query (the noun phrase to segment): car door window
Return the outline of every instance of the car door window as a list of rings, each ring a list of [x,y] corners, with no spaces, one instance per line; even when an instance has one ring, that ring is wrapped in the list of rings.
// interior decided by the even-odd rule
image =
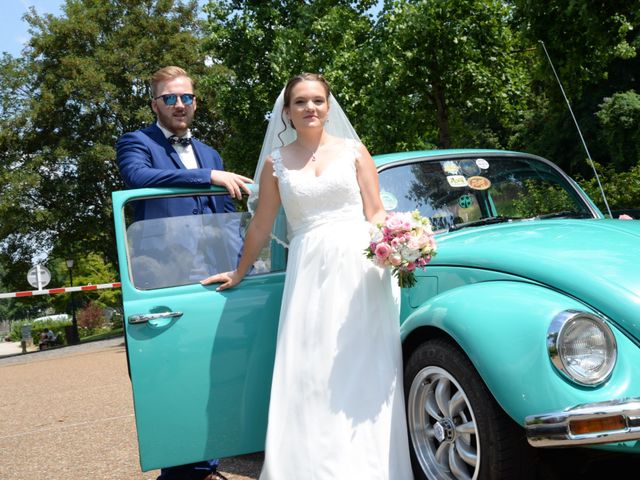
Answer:
[[[241,254],[245,236],[251,217],[247,211],[201,214],[172,217],[161,217],[136,221],[133,214],[137,200],[127,203],[127,212],[126,231],[128,255],[128,266],[133,285],[138,289],[146,290],[178,286],[196,283],[210,275],[235,269]],[[264,247],[248,275],[258,275],[284,270],[285,266],[286,253],[282,245],[272,240]],[[285,222],[280,218],[276,223],[276,228]],[[239,210],[245,207],[241,204]]]

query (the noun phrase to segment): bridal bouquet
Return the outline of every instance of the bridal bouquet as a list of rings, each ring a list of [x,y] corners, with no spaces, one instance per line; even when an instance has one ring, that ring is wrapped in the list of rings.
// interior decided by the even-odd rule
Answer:
[[[371,229],[371,238],[369,246],[365,251],[366,257],[371,259],[378,267],[391,267],[393,275],[397,277],[400,287],[410,287],[416,284],[416,280],[414,272],[416,268],[424,268],[436,253],[437,248],[429,219],[420,215],[417,210],[412,212],[393,212],[388,214],[384,222]]]

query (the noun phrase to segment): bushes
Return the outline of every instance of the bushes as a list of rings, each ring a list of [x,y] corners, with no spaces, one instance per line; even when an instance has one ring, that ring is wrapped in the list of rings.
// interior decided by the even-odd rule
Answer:
[[[612,210],[619,210],[640,208],[640,163],[638,163],[626,172],[617,172],[611,167],[603,169],[601,166],[596,165],[598,169],[601,182],[606,195],[608,204]],[[587,180],[577,179],[580,185],[603,212],[607,213],[597,182],[595,178]]]
[[[63,321],[47,320],[35,322],[25,320],[12,322],[9,336],[10,336],[11,341],[18,342],[22,340],[22,327],[26,325],[31,325],[31,336],[35,345],[38,345],[40,336],[43,331],[50,329],[57,335],[61,342],[61,344],[66,344],[66,339],[64,329],[65,326],[70,326],[72,321]]]
[[[77,317],[77,322],[79,327],[85,329],[96,329],[102,327],[105,323],[105,319],[103,309],[93,302],[89,302],[87,306],[79,311]]]
[[[113,314],[113,322],[108,322],[105,317],[103,309],[97,303],[91,302],[85,307],[78,310],[77,314],[78,332],[81,339],[99,334],[107,334],[113,330],[122,330],[122,316],[118,314]],[[36,321],[29,320],[13,321],[10,328],[9,337],[11,341],[18,342],[22,340],[22,327],[26,325],[31,326],[31,336],[35,345],[39,343],[40,334],[50,328],[58,337],[61,341],[61,344],[67,344],[65,332],[65,327],[69,327],[73,324],[71,319],[62,321],[53,319],[45,319]]]

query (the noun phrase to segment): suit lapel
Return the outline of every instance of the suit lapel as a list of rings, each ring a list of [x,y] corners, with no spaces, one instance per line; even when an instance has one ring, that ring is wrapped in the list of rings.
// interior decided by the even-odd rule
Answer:
[[[201,147],[201,143],[194,139],[192,139],[192,148],[197,161],[200,168],[213,168],[213,165],[209,164],[208,159]]]

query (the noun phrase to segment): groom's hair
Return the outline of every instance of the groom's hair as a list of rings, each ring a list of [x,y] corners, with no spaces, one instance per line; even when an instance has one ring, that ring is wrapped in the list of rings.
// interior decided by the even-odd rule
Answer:
[[[154,99],[157,95],[157,88],[159,84],[168,81],[172,80],[179,77],[184,77],[188,78],[193,87],[194,83],[193,80],[190,78],[185,70],[179,67],[175,66],[167,66],[160,69],[153,74],[150,81],[151,91],[152,96]],[[183,91],[178,93],[184,93]]]

